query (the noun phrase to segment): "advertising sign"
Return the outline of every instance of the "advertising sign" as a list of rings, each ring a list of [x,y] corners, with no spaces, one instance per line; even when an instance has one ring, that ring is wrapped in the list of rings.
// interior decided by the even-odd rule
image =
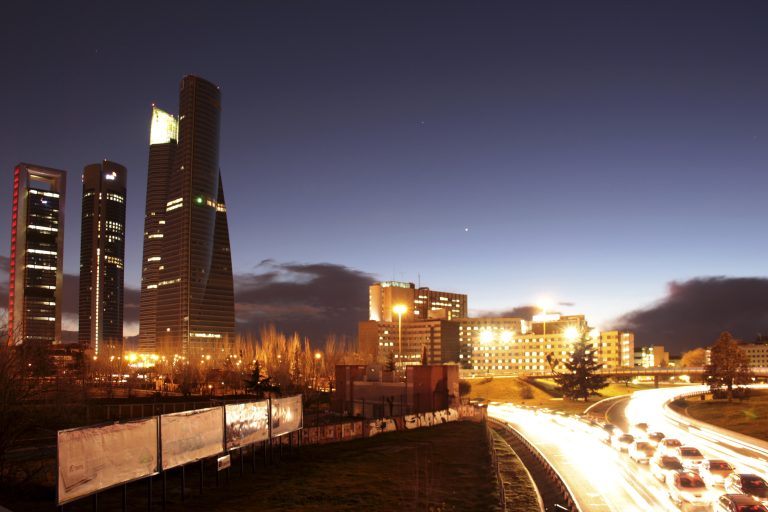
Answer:
[[[228,450],[269,439],[269,401],[264,401],[225,405],[226,427],[226,444]]]
[[[157,417],[144,420],[96,427],[81,428],[59,431],[57,435],[58,471],[58,504],[60,505],[110,487],[152,475],[158,473],[157,446]]]
[[[224,425],[224,407],[219,407],[210,408],[164,415],[160,416],[161,434],[161,452],[162,468],[167,469],[223,453]]]
[[[276,399],[272,399],[272,410],[271,414],[272,422],[271,430],[273,438],[301,429],[303,425],[302,408],[302,398],[300,394],[296,396]]]

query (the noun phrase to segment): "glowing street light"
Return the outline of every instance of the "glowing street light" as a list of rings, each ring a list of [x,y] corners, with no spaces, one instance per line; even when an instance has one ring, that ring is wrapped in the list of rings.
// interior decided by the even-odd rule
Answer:
[[[407,311],[407,307],[403,304],[398,304],[393,307],[393,312],[398,315],[398,343],[399,357],[401,361],[403,356],[402,351],[402,338],[401,333],[402,315]]]
[[[570,342],[574,342],[579,336],[579,330],[574,326],[570,326],[565,329],[564,334],[566,340]]]

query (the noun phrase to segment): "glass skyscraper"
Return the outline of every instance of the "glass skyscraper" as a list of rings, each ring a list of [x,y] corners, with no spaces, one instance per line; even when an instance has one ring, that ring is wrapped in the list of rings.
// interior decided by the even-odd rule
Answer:
[[[178,140],[165,182],[166,192],[162,223],[155,226],[156,232],[145,230],[145,254],[142,293],[155,293],[155,306],[142,313],[142,323],[146,318],[154,328],[154,350],[167,356],[178,354],[188,356],[209,355],[216,357],[228,354],[234,337],[234,297],[231,260],[225,201],[219,165],[219,136],[221,101],[219,88],[206,80],[193,76],[185,76],[181,83],[178,125]],[[150,233],[155,235],[154,241],[160,240],[159,256],[147,254]],[[156,282],[151,282],[148,276],[151,268],[148,263],[158,262]],[[153,181],[151,149],[149,181]],[[151,217],[148,188],[147,219]],[[155,172],[161,173],[159,162]],[[158,256],[161,260],[147,261]]]
[[[82,177],[83,184],[79,297],[79,327],[78,342],[98,354],[105,346],[120,350],[123,338],[124,268],[126,200],[126,169],[122,165],[106,160],[101,163],[85,166]]]
[[[48,344],[61,342],[64,221],[66,174],[67,172],[20,162],[15,168],[12,216],[9,284],[9,344],[35,343]]]

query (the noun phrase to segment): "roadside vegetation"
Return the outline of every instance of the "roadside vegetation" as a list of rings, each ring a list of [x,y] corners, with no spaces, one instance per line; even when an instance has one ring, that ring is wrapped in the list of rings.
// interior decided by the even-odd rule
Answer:
[[[768,441],[768,402],[768,390],[751,390],[749,398],[742,401],[712,400],[701,401],[695,400],[676,402],[681,407],[677,410],[684,413],[695,419],[723,428],[764,440]]]
[[[207,470],[204,493],[199,494],[197,464],[188,466],[186,501],[181,501],[178,471],[169,474],[167,512],[182,511],[306,511],[430,511],[499,510],[499,500],[484,424],[462,421],[427,428],[383,434],[370,438],[326,445],[303,446],[300,453],[263,468],[260,463],[254,475],[247,466],[244,475],[240,477],[236,458],[229,478],[223,473],[218,489],[212,473]],[[0,496],[0,502],[17,512],[55,510],[53,495],[34,495],[10,492]],[[146,483],[131,484],[128,496],[128,510],[146,510]],[[120,488],[100,494],[99,501],[100,510],[120,510],[122,494]],[[85,499],[66,506],[69,512],[93,510],[92,500]],[[153,509],[160,510],[161,483],[156,479]]]
[[[470,398],[498,402],[547,408],[573,414],[581,414],[588,407],[596,402],[605,398],[631,394],[638,390],[651,389],[655,386],[652,382],[644,383],[636,383],[626,382],[610,383],[588,401],[564,399],[557,389],[557,385],[553,379],[547,379],[527,380],[515,377],[490,377],[484,378],[467,379],[471,386]],[[669,385],[667,382],[659,385]]]

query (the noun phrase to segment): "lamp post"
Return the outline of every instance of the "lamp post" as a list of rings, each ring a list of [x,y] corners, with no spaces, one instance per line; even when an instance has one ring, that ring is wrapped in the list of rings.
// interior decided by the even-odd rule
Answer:
[[[318,375],[319,371],[319,367],[322,356],[321,352],[317,351],[314,355],[315,361],[315,383],[314,385],[317,398],[316,411],[316,428],[319,428],[320,406],[320,400],[321,396],[320,394],[318,382],[319,382]],[[319,429],[318,431],[318,439],[319,437]]]
[[[402,315],[407,311],[407,307],[403,304],[398,304],[393,307],[393,312],[398,315],[398,343],[399,359],[402,361],[403,356],[402,351]]]

